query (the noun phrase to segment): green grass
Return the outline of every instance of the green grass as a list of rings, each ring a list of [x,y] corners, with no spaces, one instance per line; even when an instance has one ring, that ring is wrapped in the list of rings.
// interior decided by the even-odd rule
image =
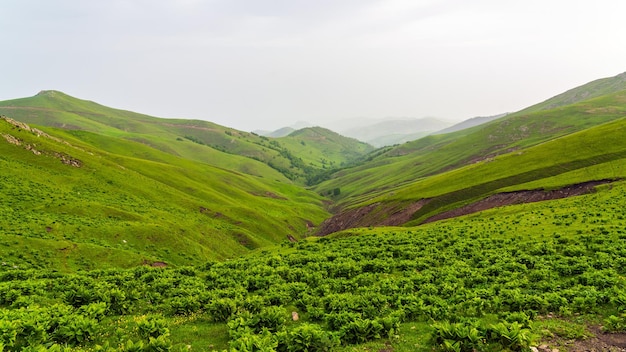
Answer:
[[[353,229],[327,237],[280,245],[222,263],[212,262],[192,267],[158,269],[144,268],[83,271],[70,275],[47,270],[28,270],[28,263],[5,263],[0,270],[0,324],[16,314],[23,318],[14,320],[24,325],[36,312],[41,326],[49,326],[47,308],[68,315],[79,321],[95,319],[98,323],[90,329],[92,338],[80,343],[69,343],[88,350],[104,345],[115,348],[128,342],[149,344],[140,327],[151,321],[168,330],[162,341],[177,351],[191,345],[192,350],[222,350],[264,338],[284,343],[308,326],[318,333],[336,335],[340,343],[333,351],[390,350],[401,352],[442,350],[435,336],[438,324],[485,329],[518,320],[528,338],[519,342],[525,348],[557,339],[585,339],[591,336],[588,327],[623,309],[626,288],[624,259],[626,224],[622,209],[626,203],[626,183],[617,183],[595,193],[573,198],[507,207],[413,228],[393,228]],[[350,330],[371,319],[397,319],[391,334],[370,335],[366,330]],[[487,351],[503,350],[502,340],[489,335],[479,347]],[[103,317],[89,318],[85,312],[92,311],[99,302],[107,303]],[[66,335],[51,331],[45,341],[61,343]],[[298,311],[301,320],[291,321],[291,311]],[[230,310],[222,310],[219,302],[231,302]],[[236,328],[249,323],[249,330]],[[83,296],[67,295],[68,290]],[[124,305],[125,313],[116,312]]]
[[[317,224],[327,216],[322,207],[322,197],[292,184],[235,172],[171,155],[133,142],[120,140],[117,148],[133,152],[114,154],[97,149],[77,139],[69,139],[71,145],[17,128],[1,120],[0,133],[21,139],[21,145],[9,144],[4,138],[0,139],[0,189],[3,195],[0,201],[0,229],[6,238],[19,237],[29,240],[48,241],[43,247],[54,248],[59,240],[71,243],[71,251],[47,251],[52,254],[48,261],[39,263],[42,267],[51,264],[70,270],[108,265],[127,267],[157,260],[175,264],[188,264],[210,259],[231,258],[255,248],[283,241],[289,236],[302,237],[308,234],[307,222]],[[116,144],[111,137],[79,132],[90,142],[96,144]],[[63,164],[59,158],[62,153],[82,162],[79,168]],[[31,147],[42,153],[38,155],[27,149]],[[99,249],[103,255],[90,254]],[[0,253],[7,253],[11,248],[4,248]],[[66,136],[64,131],[57,136]]]
[[[626,115],[626,92],[622,91],[553,110],[514,114],[487,124],[448,134],[431,136],[388,150],[363,165],[344,170],[334,175],[332,179],[317,186],[316,191],[323,193],[336,188],[341,188],[341,196],[337,199],[343,207],[367,202],[380,195],[388,194],[395,188],[402,187],[428,177],[466,166],[491,160],[497,155],[509,153],[525,153],[525,149],[564,136],[621,118]],[[465,185],[464,180],[457,180],[453,183],[462,189]]]
[[[324,169],[334,169],[347,166],[349,162],[356,160],[375,149],[366,143],[360,142],[352,138],[345,137],[326,129],[318,127],[313,127],[296,131],[287,136],[276,139],[288,148],[293,154],[301,158],[305,164]]]
[[[570,90],[549,99],[545,101],[522,110],[522,113],[526,113],[544,110],[549,110],[554,108],[573,104],[582,101],[614,93],[626,89],[626,74],[622,73],[614,77],[610,77],[596,80]]]
[[[200,121],[160,119],[109,108],[48,91],[31,98],[5,102],[2,111],[40,122],[48,137],[0,121],[0,349],[18,350],[28,345],[68,344],[74,350],[131,350],[139,344],[150,350],[240,350],[255,343],[257,349],[303,351],[315,349],[298,345],[306,336],[322,350],[355,351],[443,351],[445,343],[462,343],[466,350],[519,350],[548,341],[590,338],[589,326],[611,321],[617,330],[626,325],[622,317],[626,300],[626,219],[623,210],[626,205],[626,92],[614,93],[550,110],[518,113],[492,123],[451,134],[431,136],[399,147],[379,149],[364,164],[338,172],[335,177],[310,191],[301,185],[327,176],[326,172],[358,160],[370,148],[320,128],[306,129],[279,139],[265,138]],[[379,205],[377,216],[424,198],[431,199],[406,226],[349,229],[323,238],[306,237],[329,215],[323,206],[330,191],[341,206]],[[597,187],[594,193],[564,199],[502,207],[415,227],[429,217],[497,193],[527,189],[557,189],[566,185],[609,178],[613,183]],[[505,330],[522,329],[512,346]],[[165,261],[168,268],[150,268],[146,264]],[[290,312],[298,312],[300,319],[292,322]],[[300,239],[295,244],[286,240],[288,235]],[[445,329],[458,333],[452,341]]]
[[[301,184],[310,183],[310,175],[344,164],[348,164],[367,153],[372,147],[347,138],[336,135],[322,140],[305,136],[284,138],[285,146],[277,140],[225,127],[206,121],[178,119],[165,119],[107,107],[93,102],[74,98],[58,91],[43,91],[33,97],[11,100],[0,102],[0,113],[26,123],[68,130],[73,137],[91,142],[94,147],[114,153],[150,154],[144,150],[136,151],[99,138],[93,135],[113,137],[115,141],[124,140],[138,142],[152,148],[169,154],[231,170],[271,179],[284,180],[288,179]],[[307,141],[306,153],[301,153],[303,149],[300,142]],[[323,135],[330,136],[331,131],[323,131]],[[296,154],[302,154],[305,162]],[[288,147],[296,147],[297,151],[292,150]],[[93,133],[87,135],[84,131]]]

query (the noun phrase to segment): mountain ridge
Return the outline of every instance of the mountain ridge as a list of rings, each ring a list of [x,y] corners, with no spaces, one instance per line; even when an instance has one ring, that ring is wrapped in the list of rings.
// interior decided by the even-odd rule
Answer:
[[[58,91],[48,90],[39,93],[33,97],[16,99],[0,102],[0,112],[27,123],[55,127],[67,130],[86,131],[138,141],[152,147],[171,154],[229,169],[233,169],[258,176],[291,181],[302,184],[309,183],[320,174],[328,171],[324,168],[302,163],[294,157],[292,153],[274,139],[232,129],[204,120],[173,119],[159,118],[124,110],[112,108],[87,100],[79,99]],[[334,152],[333,161],[338,164],[351,162],[355,152],[348,156]],[[316,149],[317,143],[309,143],[309,148]],[[355,144],[353,151],[363,150]],[[325,143],[324,148],[328,149],[329,145]],[[238,156],[233,158],[224,154]]]

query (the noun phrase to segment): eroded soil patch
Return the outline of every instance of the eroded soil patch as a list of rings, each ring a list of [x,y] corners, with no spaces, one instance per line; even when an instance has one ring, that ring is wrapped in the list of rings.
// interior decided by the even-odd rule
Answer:
[[[441,213],[431,217],[423,222],[426,223],[462,216],[489,209],[503,206],[536,202],[564,198],[581,195],[593,192],[596,186],[612,182],[614,180],[600,180],[598,181],[591,181],[564,187],[556,190],[530,190],[499,193],[462,207]]]
[[[322,223],[317,233],[318,236],[324,236],[335,232],[353,228],[373,226],[400,226],[410,221],[413,215],[433,199],[423,199],[416,202],[401,205],[395,204],[374,203],[360,208],[350,209],[335,215]],[[426,219],[423,223],[427,223],[461,216],[498,207],[527,203],[558,199],[581,195],[593,192],[596,186],[613,182],[616,180],[598,180],[568,186],[555,190],[531,190],[508,192],[495,194],[473,203],[452,210],[446,211]]]

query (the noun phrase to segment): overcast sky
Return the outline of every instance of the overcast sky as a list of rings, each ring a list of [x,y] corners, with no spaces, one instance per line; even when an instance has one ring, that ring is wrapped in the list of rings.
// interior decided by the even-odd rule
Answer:
[[[419,117],[431,116],[456,121],[472,117],[515,111],[592,80],[626,72],[626,0],[186,0],[1,0],[0,5],[0,100],[31,96],[42,90],[52,89],[110,106],[158,116],[203,119],[243,130],[274,129],[302,121],[328,125],[330,121],[350,118]]]

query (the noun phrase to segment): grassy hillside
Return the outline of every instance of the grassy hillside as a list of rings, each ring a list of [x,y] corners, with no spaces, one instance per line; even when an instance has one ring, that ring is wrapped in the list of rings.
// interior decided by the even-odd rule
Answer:
[[[44,132],[3,118],[0,122],[0,210],[0,231],[4,242],[12,244],[0,248],[0,254],[5,261],[21,258],[42,267],[55,267],[62,271],[80,268],[126,267],[161,261],[171,264],[186,264],[234,257],[255,248],[286,240],[288,236],[301,237],[327,216],[319,196],[294,185],[247,175],[171,155],[132,141],[81,131],[63,131],[49,128]],[[95,146],[108,146],[108,152]]]
[[[34,270],[26,262],[8,262],[0,268],[0,326],[4,327],[0,340],[6,351],[18,351],[24,347],[68,345],[78,350],[128,351],[133,350],[178,350],[349,351],[359,350],[428,351],[522,351],[545,344],[560,350],[608,350],[619,347],[623,334],[606,335],[626,330],[626,269],[625,254],[626,222],[623,216],[626,188],[621,182],[590,195],[555,201],[515,206],[415,228],[358,229],[315,240],[288,244],[223,263],[209,262],[201,266],[159,269],[142,267],[129,270],[99,270],[68,275],[49,270]]]
[[[614,180],[626,178],[626,140],[624,136],[626,129],[626,117],[618,120],[555,139],[529,148],[488,159],[463,167],[388,189],[376,196],[365,197],[351,209],[340,214],[328,222],[343,223],[348,227],[388,224],[419,224],[438,214],[465,206],[495,194],[520,190],[547,189],[556,189],[570,185],[599,180]],[[393,218],[404,212],[400,219]],[[336,230],[335,224],[329,230]]]
[[[158,118],[123,110],[109,108],[93,102],[74,98],[58,91],[43,91],[33,97],[12,100],[0,102],[0,113],[26,123],[59,128],[72,131],[85,131],[138,142],[170,154],[228,169],[276,180],[290,180],[305,184],[310,176],[323,171],[321,167],[301,163],[293,153],[275,140],[249,133],[239,131],[214,124],[208,121]],[[366,148],[356,148],[348,155],[343,155],[337,150],[343,150],[344,146],[325,143],[318,148],[315,140],[311,140],[307,147],[319,154],[331,150],[333,162],[344,163],[351,162],[360,149],[366,152]],[[99,144],[98,148],[108,147]]]
[[[527,148],[626,116],[626,90],[575,104],[551,110],[524,114],[514,114],[483,125],[448,134],[430,136],[393,148],[380,151],[379,155],[374,155],[369,162],[357,167],[338,172],[332,179],[319,185],[316,189],[321,193],[338,188],[342,191],[337,199],[340,205],[347,206],[370,201],[376,197],[388,194],[394,189],[413,183],[422,178],[482,162],[489,161],[499,154],[523,152]],[[466,187],[465,183],[456,181],[451,183],[461,188]]]
[[[626,72],[613,77],[604,78],[593,81],[579,87],[574,88],[538,104],[531,106],[519,112],[522,113],[529,113],[544,110],[548,110],[567,105],[573,104],[578,102],[605,95],[614,93],[626,89]]]
[[[454,133],[430,136],[401,146],[370,151],[369,146],[319,128],[307,128],[275,140],[198,121],[161,119],[112,109],[49,91],[32,98],[2,103],[0,111],[38,122],[35,128],[5,117],[0,123],[0,351],[290,351],[519,351],[556,349],[566,350],[618,350],[626,337],[626,169],[626,91],[622,90],[550,109],[523,112]],[[319,194],[330,194],[344,212],[331,220],[348,229],[323,237],[308,236],[330,215],[324,208],[328,200]],[[501,195],[514,195],[528,203],[513,205],[495,200],[489,210],[475,209],[431,223],[432,217],[467,208]],[[362,164],[342,170],[312,190],[303,187],[368,154]],[[521,192],[560,194],[564,198],[533,202]],[[579,186],[584,192],[569,192]]]

